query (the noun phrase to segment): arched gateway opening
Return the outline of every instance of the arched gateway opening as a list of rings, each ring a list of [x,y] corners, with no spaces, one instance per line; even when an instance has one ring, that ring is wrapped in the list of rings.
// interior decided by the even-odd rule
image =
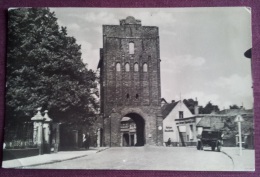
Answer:
[[[121,145],[124,146],[144,146],[145,142],[145,136],[144,138],[145,132],[144,134],[145,127],[145,123],[143,118],[139,115],[135,113],[130,113],[126,115],[121,119],[121,125],[120,129],[121,133]]]

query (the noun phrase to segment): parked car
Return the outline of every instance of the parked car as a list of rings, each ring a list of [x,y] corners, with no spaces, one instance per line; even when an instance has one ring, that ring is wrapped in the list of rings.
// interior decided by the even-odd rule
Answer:
[[[201,135],[199,137],[198,135],[197,149],[202,151],[205,146],[210,146],[213,152],[217,147],[217,151],[220,152],[223,144],[222,137],[223,137],[223,133],[221,131],[211,130],[203,130]]]

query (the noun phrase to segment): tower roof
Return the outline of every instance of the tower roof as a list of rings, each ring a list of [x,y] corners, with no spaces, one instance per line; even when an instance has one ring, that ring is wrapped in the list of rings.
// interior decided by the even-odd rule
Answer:
[[[141,20],[136,19],[132,16],[127,16],[129,17],[125,17],[127,18],[125,19],[120,20],[120,25],[125,25],[125,24],[129,25],[133,24],[134,25],[141,25]]]

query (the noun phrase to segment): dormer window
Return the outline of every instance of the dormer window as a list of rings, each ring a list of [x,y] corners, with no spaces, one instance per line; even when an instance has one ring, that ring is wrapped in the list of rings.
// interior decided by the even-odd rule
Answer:
[[[134,54],[134,44],[135,43],[131,42],[129,44],[129,54]]]

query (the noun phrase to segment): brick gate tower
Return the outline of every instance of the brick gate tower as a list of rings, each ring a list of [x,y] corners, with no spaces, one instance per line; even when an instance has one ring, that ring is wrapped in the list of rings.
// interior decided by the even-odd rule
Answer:
[[[160,70],[160,58],[159,35],[158,27],[152,26],[142,26],[141,21],[132,17],[128,17],[120,21],[120,25],[103,25],[103,47],[100,51],[100,60],[98,66],[100,69],[100,79],[101,115],[103,123],[103,133],[102,142],[103,146],[122,146],[123,142],[123,137],[121,123],[122,117],[130,117],[136,124],[135,146],[142,146],[146,144],[153,145],[163,145],[162,119],[160,103],[161,97]]]

